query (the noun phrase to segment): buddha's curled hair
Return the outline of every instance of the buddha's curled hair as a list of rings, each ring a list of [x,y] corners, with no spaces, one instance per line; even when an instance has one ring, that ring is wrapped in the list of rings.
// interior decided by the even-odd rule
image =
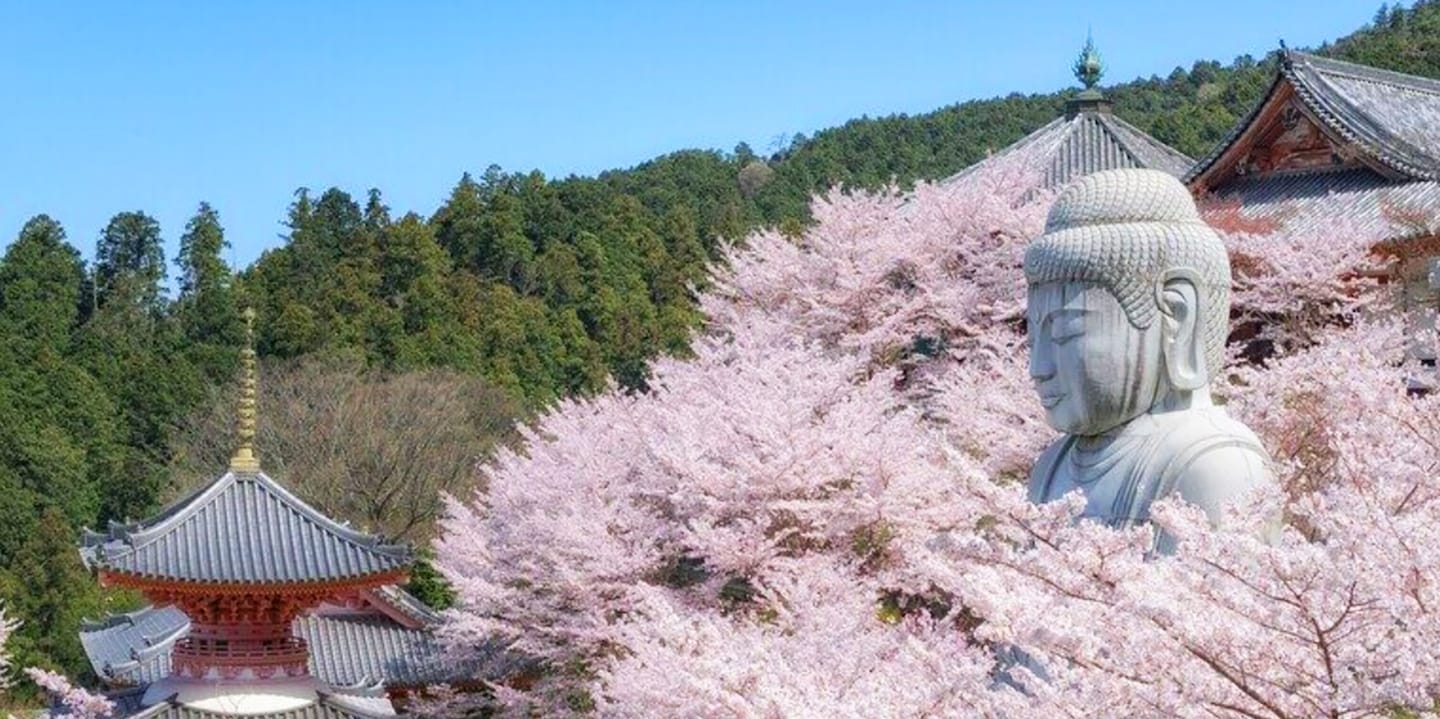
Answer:
[[[1045,232],[1028,246],[1023,265],[1030,287],[1055,282],[1091,282],[1107,288],[1121,303],[1131,324],[1139,328],[1149,327],[1159,309],[1158,288],[1168,271],[1186,269],[1196,278],[1202,315],[1199,319],[1209,372],[1214,373],[1223,365],[1229,315],[1230,269],[1226,250],[1217,233],[1201,220],[1192,196],[1178,180],[1163,172],[1141,169],[1108,170],[1083,177],[1064,189],[1049,212]]]

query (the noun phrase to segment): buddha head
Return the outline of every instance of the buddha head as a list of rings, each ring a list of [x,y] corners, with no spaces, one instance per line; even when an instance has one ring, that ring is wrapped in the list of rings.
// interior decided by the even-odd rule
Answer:
[[[1049,213],[1044,234],[1029,244],[1023,263],[1028,285],[1027,316],[1031,374],[1050,425],[1061,432],[1084,436],[1101,435],[1147,413],[1209,404],[1209,383],[1222,367],[1228,325],[1230,274],[1227,253],[1218,235],[1201,220],[1192,197],[1183,185],[1170,175],[1153,170],[1125,169],[1090,174],[1064,189]]]

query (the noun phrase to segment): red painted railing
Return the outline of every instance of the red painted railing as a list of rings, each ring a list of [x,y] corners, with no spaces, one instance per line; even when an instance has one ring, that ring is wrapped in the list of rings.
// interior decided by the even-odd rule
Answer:
[[[186,637],[176,641],[172,655],[172,667],[174,675],[198,678],[204,677],[237,678],[248,672],[259,678],[304,676],[308,674],[308,646],[304,640],[296,637],[262,641],[224,640],[212,640]]]

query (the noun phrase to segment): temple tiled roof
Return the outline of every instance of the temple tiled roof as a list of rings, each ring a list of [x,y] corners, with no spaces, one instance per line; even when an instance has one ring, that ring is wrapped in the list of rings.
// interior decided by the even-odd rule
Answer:
[[[1271,225],[1265,232],[1278,231],[1319,241],[1339,231],[1374,244],[1434,234],[1434,218],[1440,217],[1440,182],[1430,181],[1397,182],[1389,180],[1367,168],[1351,168],[1307,173],[1278,173],[1267,176],[1231,180],[1202,203],[1202,209],[1212,207],[1228,208],[1247,220],[1259,220]]]
[[[1142,168],[1159,170],[1180,178],[1192,166],[1193,160],[1112,114],[1102,100],[1077,109],[1072,102],[1072,110],[1004,149],[944,181],[953,182],[978,172],[1002,158],[1019,157],[1022,162],[1041,174],[1040,188],[1047,189],[1058,187],[1082,176],[1109,169]]]
[[[457,678],[461,673],[454,666],[443,661],[443,652],[430,630],[406,628],[385,617],[371,614],[337,614],[301,617],[295,621],[296,634],[306,639],[311,648],[310,665],[312,674],[335,686],[362,688],[377,685],[414,685],[440,682]]]
[[[170,674],[170,652],[176,640],[189,633],[190,621],[177,607],[165,607],[149,607],[133,612],[112,616],[104,621],[81,626],[80,639],[96,675],[107,681],[128,685],[146,685]]]
[[[381,594],[393,603],[417,604],[428,618],[418,627],[406,627],[377,611],[342,611],[321,613],[299,617],[293,625],[295,635],[307,640],[310,650],[309,666],[312,676],[331,686],[355,688],[423,684],[455,679],[474,667],[459,667],[442,661],[442,652],[431,630],[439,618],[411,595],[395,586]],[[190,620],[176,607],[148,607],[140,611],[118,615],[103,622],[86,625],[79,636],[96,674],[114,685],[146,685],[170,675],[170,650],[176,640],[189,634]]]
[[[388,699],[382,699],[384,707],[369,697],[352,698],[342,694],[321,694],[318,700],[302,707],[286,711],[251,714],[234,714],[202,710],[171,700],[163,701],[126,715],[124,719],[230,719],[234,717],[244,717],[248,719],[377,719],[394,716],[393,708],[386,710],[389,705]]]
[[[1267,99],[1281,83],[1289,82],[1306,109],[1330,131],[1377,165],[1395,175],[1391,179],[1440,180],[1440,82],[1294,51],[1284,51],[1278,75]],[[1210,153],[1187,172],[1187,181],[1205,173],[1248,129],[1266,103],[1262,102]]]
[[[1287,50],[1269,92],[1223,142],[1192,168],[1185,179],[1204,196],[1204,205],[1270,226],[1265,231],[1281,231],[1319,241],[1339,231],[1376,244],[1435,234],[1440,213],[1440,82]],[[1265,117],[1280,102],[1296,102],[1349,161],[1334,165],[1243,174],[1224,169],[1249,149],[1250,137],[1264,130]]]
[[[438,624],[441,620],[441,616],[415,596],[395,585],[385,585],[372,590],[379,599],[411,619],[421,624],[429,625]]]
[[[86,532],[81,554],[91,566],[123,575],[187,583],[232,583],[263,584],[334,581],[403,572],[413,560],[408,550],[336,522],[299,499],[261,472],[228,473],[148,520],[132,524],[112,524],[108,533]]]

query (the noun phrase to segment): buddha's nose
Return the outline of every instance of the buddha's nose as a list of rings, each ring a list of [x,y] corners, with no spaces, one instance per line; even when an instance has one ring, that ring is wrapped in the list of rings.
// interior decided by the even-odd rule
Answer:
[[[1039,341],[1032,344],[1029,359],[1029,372],[1032,379],[1038,383],[1048,380],[1056,374],[1056,367],[1054,363],[1047,342]]]

